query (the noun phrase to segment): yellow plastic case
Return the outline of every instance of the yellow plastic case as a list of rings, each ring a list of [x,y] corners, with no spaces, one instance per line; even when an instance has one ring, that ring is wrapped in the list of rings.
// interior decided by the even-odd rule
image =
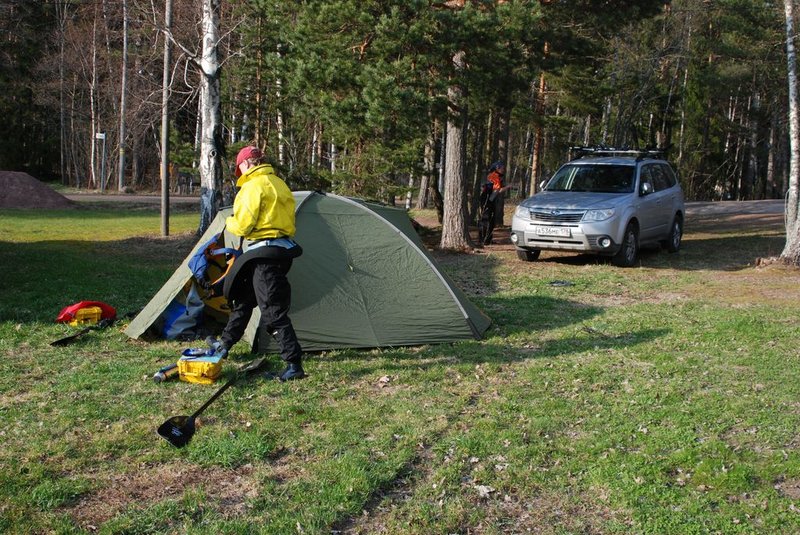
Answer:
[[[95,306],[82,308],[76,311],[74,319],[68,323],[72,326],[78,326],[86,324],[95,324],[99,322],[102,316],[102,308]]]
[[[218,356],[205,356],[201,357],[182,357],[178,361],[179,378],[184,381],[203,384],[210,384],[214,383],[221,373],[222,369],[221,358]]]

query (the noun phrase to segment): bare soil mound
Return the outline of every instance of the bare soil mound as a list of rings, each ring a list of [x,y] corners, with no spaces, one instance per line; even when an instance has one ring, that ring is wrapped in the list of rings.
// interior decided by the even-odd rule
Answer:
[[[24,172],[0,171],[0,209],[11,208],[27,209],[44,208],[48,209],[57,208],[70,208],[76,206],[73,202],[53,190],[45,184]]]

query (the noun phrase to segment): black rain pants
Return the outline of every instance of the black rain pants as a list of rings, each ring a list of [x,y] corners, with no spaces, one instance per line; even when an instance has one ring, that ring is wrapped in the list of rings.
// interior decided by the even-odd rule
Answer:
[[[252,292],[242,290],[233,301],[231,313],[227,324],[221,336],[221,342],[230,348],[241,339],[250,320],[254,308],[258,305],[261,315],[259,328],[274,337],[279,347],[281,358],[287,362],[301,363],[302,350],[288,314],[291,301],[291,288],[287,275],[292,265],[292,260],[255,259],[248,262],[244,269],[253,271],[244,274],[246,279],[250,279],[252,283]]]

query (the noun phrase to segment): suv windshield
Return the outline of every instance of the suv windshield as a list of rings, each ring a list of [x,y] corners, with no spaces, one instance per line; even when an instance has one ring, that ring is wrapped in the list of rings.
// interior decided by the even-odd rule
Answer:
[[[609,193],[630,193],[634,191],[634,177],[635,167],[626,165],[587,165],[573,164],[563,166],[546,185],[543,191],[563,191]]]

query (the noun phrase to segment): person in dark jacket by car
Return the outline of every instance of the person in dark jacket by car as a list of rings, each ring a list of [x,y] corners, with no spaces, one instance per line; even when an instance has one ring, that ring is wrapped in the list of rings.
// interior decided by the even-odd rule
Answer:
[[[502,161],[497,161],[490,166],[487,178],[481,189],[480,204],[479,239],[482,245],[488,245],[492,243],[492,237],[498,210],[502,209],[502,194],[511,187],[504,185],[505,166]]]

